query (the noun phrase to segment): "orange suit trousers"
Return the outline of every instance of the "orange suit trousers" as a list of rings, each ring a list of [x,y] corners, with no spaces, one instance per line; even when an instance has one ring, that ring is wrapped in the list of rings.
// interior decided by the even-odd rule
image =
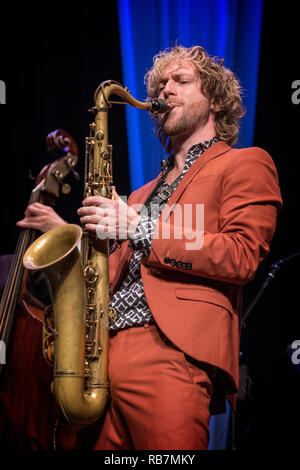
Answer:
[[[187,358],[184,353],[174,346],[154,324],[121,330],[110,338],[109,361],[109,375],[111,391],[111,400],[95,450],[204,450],[208,448],[209,435],[210,403],[213,389],[209,374],[200,365]]]

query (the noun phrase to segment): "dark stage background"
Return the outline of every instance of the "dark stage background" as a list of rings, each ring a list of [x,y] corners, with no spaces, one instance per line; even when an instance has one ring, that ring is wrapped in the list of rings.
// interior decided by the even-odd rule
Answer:
[[[72,135],[79,147],[79,162],[76,169],[83,176],[84,142],[90,120],[88,110],[92,105],[94,91],[100,82],[107,79],[115,79],[123,84],[116,3],[112,1],[98,8],[84,8],[74,7],[69,11],[54,7],[45,11],[21,7],[16,11],[8,7],[1,21],[8,26],[0,31],[1,49],[0,79],[6,82],[6,105],[0,106],[1,131],[0,136],[1,172],[1,253],[13,253],[19,232],[14,223],[22,217],[34,183],[28,174],[36,176],[49,159],[45,151],[45,137],[51,131],[58,128],[64,129]],[[236,430],[236,447],[251,451],[256,448],[274,448],[275,442],[281,441],[283,448],[297,448],[297,427],[300,416],[300,375],[287,356],[286,349],[291,342],[300,338],[299,308],[297,300],[299,257],[285,263],[253,311],[242,335],[241,350],[252,380],[251,394],[238,407]],[[296,169],[299,156],[297,145],[300,111],[300,106],[292,103],[292,82],[300,78],[296,45],[297,11],[276,11],[273,2],[266,2],[264,9],[254,146],[263,147],[272,155],[278,170],[284,203],[270,254],[260,267],[255,278],[245,287],[245,308],[250,304],[266,277],[272,263],[299,251],[298,218],[298,173]],[[127,145],[124,108],[115,106],[109,117],[110,141],[113,145],[114,179],[119,194],[126,195],[130,194]],[[76,212],[81,203],[82,183],[69,178],[72,188],[71,194],[59,198],[57,211],[70,222],[78,223]],[[283,35],[283,26],[287,28]]]

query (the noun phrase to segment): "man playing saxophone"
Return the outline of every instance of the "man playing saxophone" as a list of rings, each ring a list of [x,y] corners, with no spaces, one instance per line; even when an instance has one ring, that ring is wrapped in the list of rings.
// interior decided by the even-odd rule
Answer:
[[[165,100],[168,110],[154,117],[157,135],[169,156],[161,164],[161,171],[155,179],[131,194],[126,204],[112,188],[113,199],[97,196],[86,197],[77,212],[86,230],[102,239],[114,238],[109,264],[111,311],[109,329],[109,377],[111,398],[95,449],[112,450],[142,449],[147,450],[204,450],[208,448],[210,415],[225,412],[225,397],[234,406],[238,386],[239,340],[243,285],[253,278],[260,263],[268,254],[276,225],[277,214],[282,204],[276,169],[270,156],[264,150],[257,148],[233,149],[238,133],[239,121],[244,114],[239,83],[233,73],[224,67],[220,59],[210,57],[202,47],[174,47],[155,56],[153,66],[146,75],[148,98]]]
[[[169,156],[162,163],[162,169],[157,178],[133,193],[126,204],[113,189],[113,200],[97,196],[86,198],[78,213],[87,230],[98,234],[100,238],[116,238],[110,258],[111,305],[116,313],[110,322],[109,369],[111,402],[95,449],[208,449],[209,421],[211,414],[224,412],[225,397],[229,398],[233,406],[238,384],[239,331],[241,313],[242,286],[253,278],[261,261],[267,256],[275,228],[277,215],[282,203],[276,170],[271,158],[264,150],[257,148],[231,149],[237,139],[239,119],[244,115],[239,84],[233,73],[224,67],[221,60],[209,57],[202,47],[176,47],[155,56],[153,66],[146,76],[149,97],[163,99],[171,109],[156,118],[156,131]],[[204,208],[202,225],[195,222],[198,206]],[[184,211],[189,205],[197,211],[184,218]],[[170,206],[181,209],[181,219]]]

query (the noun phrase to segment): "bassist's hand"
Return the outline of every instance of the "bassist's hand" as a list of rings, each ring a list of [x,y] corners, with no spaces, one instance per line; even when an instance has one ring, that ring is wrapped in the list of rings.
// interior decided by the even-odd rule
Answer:
[[[37,202],[28,206],[25,211],[25,216],[22,220],[18,221],[16,225],[22,228],[29,228],[36,229],[44,233],[55,227],[68,223],[58,215],[52,207]]]

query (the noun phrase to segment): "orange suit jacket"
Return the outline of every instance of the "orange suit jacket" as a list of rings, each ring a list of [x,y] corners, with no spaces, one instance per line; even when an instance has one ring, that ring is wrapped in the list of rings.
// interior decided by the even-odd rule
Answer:
[[[240,320],[242,311],[242,286],[253,278],[260,263],[268,253],[276,224],[277,214],[282,204],[276,169],[270,155],[260,148],[233,149],[221,140],[209,148],[196,160],[184,176],[168,201],[168,205],[161,213],[152,242],[150,256],[144,257],[141,266],[141,274],[147,301],[156,323],[162,331],[181,351],[197,360],[217,367],[229,381],[228,393],[236,392],[238,385]],[[182,238],[165,239],[162,235],[162,228],[172,229],[177,222],[168,208],[174,204],[204,204],[204,244],[200,249],[186,250],[186,243],[191,239]],[[112,296],[124,278],[133,251],[129,246],[129,241],[115,244],[116,248],[110,256],[110,284]],[[144,203],[155,187],[160,175],[155,179],[131,194],[127,204]]]

